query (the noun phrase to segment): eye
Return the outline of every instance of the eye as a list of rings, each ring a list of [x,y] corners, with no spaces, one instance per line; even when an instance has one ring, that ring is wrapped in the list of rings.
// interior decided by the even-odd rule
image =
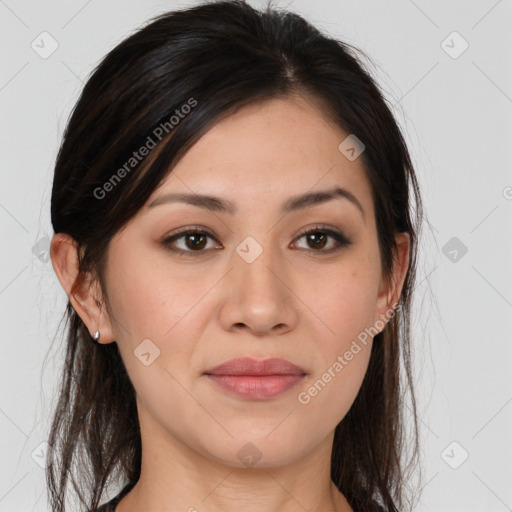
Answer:
[[[207,238],[214,240],[216,240],[212,234],[205,230],[197,228],[188,228],[164,239],[161,243],[169,250],[178,253],[181,255],[194,252],[203,252],[207,245]],[[184,247],[176,247],[176,242],[181,239],[184,239]]]
[[[195,228],[188,228],[183,230],[164,239],[162,243],[166,249],[179,254],[190,256],[194,253],[202,253],[207,252],[206,249],[212,249],[212,247],[208,247],[208,239],[214,240],[218,242],[214,235],[207,231],[196,226]],[[316,226],[303,232],[296,240],[305,238],[308,245],[310,245],[304,249],[321,254],[329,254],[353,243],[340,232],[318,226]],[[329,248],[325,248],[329,239],[334,240],[334,247]],[[183,239],[181,247],[176,243]]]
[[[330,253],[349,245],[353,243],[352,241],[345,237],[343,233],[330,229],[324,228],[320,226],[316,226],[303,232],[297,239],[306,238],[306,243],[310,246],[305,249],[312,248],[313,252],[322,253]],[[326,249],[325,248],[328,244],[329,237],[330,238],[335,241],[334,247]]]

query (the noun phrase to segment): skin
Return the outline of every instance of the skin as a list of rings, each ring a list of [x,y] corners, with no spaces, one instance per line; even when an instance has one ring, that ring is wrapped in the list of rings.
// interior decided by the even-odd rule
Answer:
[[[372,339],[305,405],[296,397],[321,377],[350,347],[359,334],[387,315],[399,298],[409,261],[409,236],[397,234],[398,254],[392,281],[386,282],[382,275],[370,183],[365,174],[361,158],[349,161],[337,148],[348,134],[324,117],[317,105],[299,96],[247,106],[216,124],[193,146],[138,213],[110,242],[106,274],[107,309],[99,309],[94,299],[101,299],[98,283],[71,294],[71,288],[79,270],[75,244],[66,234],[54,234],[50,252],[54,271],[92,336],[97,329],[101,332],[100,343],[116,342],[136,391],[143,450],[141,478],[137,485],[118,505],[117,512],[164,511],[345,512],[353,510],[329,478],[334,429],[348,411],[359,390],[368,365]],[[248,355],[258,359],[281,357],[304,368],[308,374],[299,385],[270,400],[248,400],[225,393],[202,372],[231,358]],[[361,203],[365,217],[349,200],[337,198],[283,216],[278,209],[289,197],[338,185],[350,191]],[[239,211],[232,215],[177,202],[147,208],[154,199],[171,192],[214,194],[235,203]],[[195,225],[211,230],[215,238],[206,237],[198,251],[189,236],[173,242],[191,256],[174,254],[161,243],[170,234]],[[339,245],[334,238],[311,242],[301,231],[319,225],[340,231],[354,243],[327,254],[321,252]],[[235,250],[249,236],[253,237],[264,251],[251,264],[244,260]],[[133,353],[145,338],[159,348],[161,354],[147,367]],[[256,464],[248,467],[236,454],[249,441],[262,456]]]

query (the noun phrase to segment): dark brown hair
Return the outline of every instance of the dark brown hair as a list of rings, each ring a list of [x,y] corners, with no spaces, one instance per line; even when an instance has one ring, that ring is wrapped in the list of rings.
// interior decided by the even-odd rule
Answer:
[[[105,263],[110,240],[141,208],[187,150],[219,120],[246,105],[297,94],[309,99],[347,133],[353,134],[366,145],[361,157],[372,188],[383,274],[387,280],[393,269],[396,233],[408,232],[411,243],[409,267],[396,313],[374,340],[369,366],[361,388],[349,412],[336,427],[330,476],[355,510],[370,510],[370,503],[380,502],[388,511],[405,510],[408,473],[418,461],[418,427],[411,366],[410,340],[411,302],[416,272],[416,257],[422,209],[418,184],[404,139],[382,93],[360,60],[357,48],[322,33],[297,14],[272,8],[259,11],[241,1],[218,1],[160,15],[111,50],[90,76],[70,117],[56,161],[51,201],[51,217],[54,233],[68,233],[77,243],[80,273],[73,290],[90,278],[98,278],[108,311],[108,297],[104,279]],[[72,483],[76,497],[89,510],[94,510],[111,484],[135,485],[141,473],[141,442],[134,390],[115,343],[96,344],[68,300],[66,353],[59,393],[48,442],[47,479],[52,511],[65,512],[68,485]],[[148,143],[150,137],[156,147],[133,166],[133,152]],[[411,419],[411,437],[405,427],[406,411]]]

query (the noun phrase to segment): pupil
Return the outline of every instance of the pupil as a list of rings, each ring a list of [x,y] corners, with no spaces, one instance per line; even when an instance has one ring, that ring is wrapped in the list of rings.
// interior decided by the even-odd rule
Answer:
[[[318,248],[318,247],[316,247],[317,243],[315,243],[315,237],[317,237],[324,238],[323,242],[324,241],[325,243],[325,235],[321,233],[314,233],[309,235],[310,241],[312,241],[315,245],[315,248]],[[321,248],[323,247],[323,245],[320,241],[319,247]]]
[[[203,239],[203,244],[199,243],[195,243],[197,242],[197,239],[205,238],[204,235],[200,234],[188,234],[189,240],[196,240],[196,242],[192,242],[192,246],[188,248],[202,248],[204,245],[204,241]]]

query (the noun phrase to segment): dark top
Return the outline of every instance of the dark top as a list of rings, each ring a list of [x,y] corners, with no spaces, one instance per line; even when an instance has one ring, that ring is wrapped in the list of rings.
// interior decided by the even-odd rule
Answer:
[[[124,496],[132,489],[134,485],[128,483],[120,492],[120,493],[108,502],[100,506],[95,512],[115,512],[115,508]]]
[[[124,496],[132,489],[133,485],[129,484],[122,489],[120,493],[108,502],[100,506],[95,512],[115,512],[115,508]],[[357,512],[386,512],[384,508],[376,504],[371,509],[354,511]]]

